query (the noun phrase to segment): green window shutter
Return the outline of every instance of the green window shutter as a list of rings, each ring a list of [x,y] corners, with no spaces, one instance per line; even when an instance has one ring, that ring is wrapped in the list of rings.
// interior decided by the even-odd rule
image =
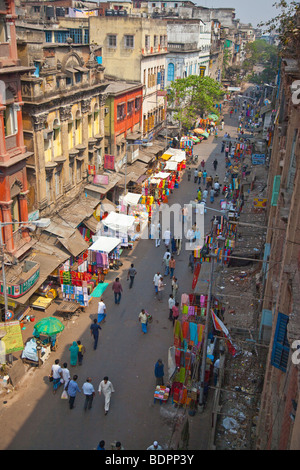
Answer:
[[[277,202],[278,200],[280,187],[281,177],[280,175],[274,177],[273,190],[272,195],[271,206],[277,206]]]

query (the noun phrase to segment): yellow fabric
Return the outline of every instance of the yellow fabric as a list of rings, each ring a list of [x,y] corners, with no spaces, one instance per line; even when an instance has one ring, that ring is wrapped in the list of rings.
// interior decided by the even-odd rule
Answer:
[[[172,155],[170,154],[163,154],[161,158],[166,161],[170,159]]]

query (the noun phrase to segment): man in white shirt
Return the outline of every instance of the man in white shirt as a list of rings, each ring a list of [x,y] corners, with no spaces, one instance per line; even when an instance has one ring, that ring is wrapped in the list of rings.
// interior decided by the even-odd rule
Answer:
[[[164,236],[163,236],[166,248],[168,249],[170,242],[171,237],[171,233],[169,229],[168,229],[164,232]]]
[[[109,410],[111,394],[112,393],[115,391],[113,386],[111,382],[109,381],[107,376],[105,376],[103,380],[100,382],[98,390],[100,396],[102,391],[105,398],[105,404],[104,406],[105,414],[106,416]]]
[[[64,362],[63,367],[61,370],[62,374],[62,378],[64,386],[64,388],[65,390],[71,377],[70,374],[69,369],[67,367],[67,363],[65,363]]]
[[[100,323],[103,318],[103,314],[105,319],[106,314],[106,307],[105,303],[104,303],[102,298],[101,298],[99,303],[98,304],[98,323]]]
[[[91,409],[94,396],[95,396],[95,391],[93,386],[91,382],[92,382],[92,378],[88,377],[82,387],[82,390],[85,396],[84,410]]]
[[[169,320],[172,320],[172,309],[175,304],[175,301],[172,293],[171,295],[170,293],[168,301],[169,311]]]
[[[56,359],[54,364],[52,366],[51,371],[51,375],[53,378],[53,394],[55,394],[58,388],[61,384],[62,375],[62,371],[61,367],[59,363],[59,359]]]
[[[153,282],[155,289],[155,293],[157,296],[158,290],[158,285],[160,278],[161,277],[160,272],[157,272],[154,276]]]
[[[154,441],[152,445],[147,448],[147,450],[162,450],[162,448],[158,443],[157,441]]]

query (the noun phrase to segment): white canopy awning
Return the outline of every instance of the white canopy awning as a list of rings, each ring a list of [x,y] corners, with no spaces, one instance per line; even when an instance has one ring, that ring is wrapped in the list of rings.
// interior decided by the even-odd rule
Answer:
[[[169,162],[173,162],[180,163],[185,160],[186,160],[186,157],[185,152],[183,155],[179,155],[179,154],[174,155],[170,158]]]
[[[127,233],[127,231],[131,229],[135,221],[135,217],[133,216],[129,216],[125,214],[121,214],[114,212],[112,212],[102,221],[104,225],[113,230],[116,231],[123,233]]]
[[[130,205],[134,205],[138,204],[139,201],[142,195],[141,194],[131,193],[129,192],[124,196],[123,201],[124,203]]]
[[[155,174],[154,173],[153,178],[158,179],[165,179],[169,177],[170,175],[169,173],[165,172],[159,172]]]
[[[89,247],[89,250],[94,251],[100,251],[104,252],[109,253],[117,247],[121,242],[122,241],[118,238],[112,237],[98,236],[100,237],[94,237],[97,238],[95,242]]]
[[[176,171],[177,169],[178,163],[175,161],[168,161],[166,164],[165,168],[164,166],[164,171],[167,170],[172,171]]]

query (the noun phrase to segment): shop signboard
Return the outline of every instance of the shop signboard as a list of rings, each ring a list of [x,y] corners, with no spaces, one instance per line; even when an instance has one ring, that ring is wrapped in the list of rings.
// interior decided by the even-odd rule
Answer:
[[[20,323],[19,321],[9,321],[4,323],[0,323],[0,338],[2,335],[2,341],[5,346],[5,354],[9,354],[13,352],[23,350],[24,348],[23,340],[22,335]],[[4,332],[4,337],[3,335]]]
[[[258,165],[265,164],[265,154],[252,154],[252,164],[254,165]]]

